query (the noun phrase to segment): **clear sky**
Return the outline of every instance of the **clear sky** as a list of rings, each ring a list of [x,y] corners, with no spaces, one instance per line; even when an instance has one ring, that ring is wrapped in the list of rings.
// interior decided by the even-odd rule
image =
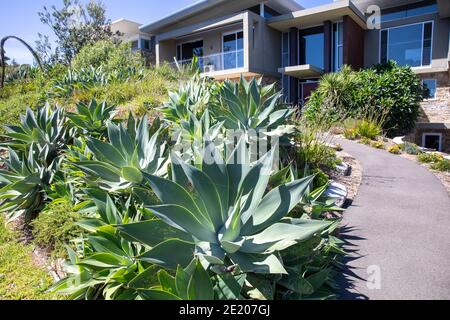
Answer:
[[[60,7],[62,6],[62,0],[1,0],[2,15],[0,21],[0,38],[9,35],[15,35],[21,37],[33,46],[38,37],[37,33],[40,33],[52,36],[52,31],[41,23],[37,13],[42,10],[43,5],[49,7],[53,5]],[[102,0],[106,6],[108,18],[115,20],[121,18],[125,18],[145,24],[159,19],[170,13],[197,1],[195,0]],[[9,57],[13,58],[20,63],[32,63],[32,58],[29,53],[19,44],[11,39],[6,45],[6,52]],[[295,0],[303,6],[307,8],[331,2],[333,0]]]

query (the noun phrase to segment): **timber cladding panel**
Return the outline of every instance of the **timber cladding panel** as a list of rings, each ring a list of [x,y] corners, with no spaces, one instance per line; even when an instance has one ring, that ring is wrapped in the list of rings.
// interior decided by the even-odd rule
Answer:
[[[354,70],[358,70],[364,68],[364,42],[365,36],[364,31],[352,18],[348,16],[344,16],[343,19],[344,36],[343,43],[344,56],[343,59],[344,64],[351,66]]]

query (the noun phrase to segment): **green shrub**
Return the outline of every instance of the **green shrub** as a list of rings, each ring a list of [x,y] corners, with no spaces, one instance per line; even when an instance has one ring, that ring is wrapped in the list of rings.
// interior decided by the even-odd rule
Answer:
[[[443,159],[443,160],[433,163],[431,166],[432,169],[445,172],[450,172],[450,160],[446,159]]]
[[[145,60],[139,52],[131,51],[131,43],[124,43],[118,44],[109,40],[103,40],[105,41],[100,41],[94,44],[83,47],[79,53],[77,54],[72,62],[72,67],[75,69],[80,69],[87,68],[91,66],[95,68],[102,67],[105,72],[109,73],[118,70],[122,70],[132,68],[140,69],[144,66]]]
[[[443,159],[442,155],[441,155],[437,153],[420,153],[417,158],[420,161],[418,162],[427,163],[436,163],[442,161]]]
[[[66,257],[66,245],[70,245],[70,241],[80,236],[81,230],[76,224],[83,217],[78,213],[73,211],[71,204],[67,202],[63,202],[59,203],[53,203],[47,206],[31,224],[33,228],[34,243],[43,248],[51,250],[53,258],[57,258]]]
[[[405,143],[401,145],[401,149],[408,154],[413,155],[417,155],[421,153],[420,149],[419,148],[416,144],[408,142],[405,142]]]
[[[392,146],[388,148],[388,152],[392,154],[401,154],[401,150],[399,146],[397,145],[393,145],[395,146]]]
[[[350,72],[346,69],[340,72],[341,76],[334,76],[334,78],[342,78],[346,76],[345,85],[330,86],[330,76],[325,78],[320,82],[318,90],[314,91],[306,107],[305,116],[316,124],[321,122],[320,116],[328,113],[330,117],[340,119],[343,114],[356,117],[360,116],[365,110],[370,109],[372,114],[381,114],[388,111],[383,127],[390,134],[396,134],[413,129],[419,113],[420,103],[426,96],[426,90],[422,84],[420,78],[408,67],[399,66],[393,61],[386,64],[374,66],[373,68],[356,72]],[[329,104],[329,101],[344,101],[346,103],[334,102]],[[339,100],[335,97],[346,97]]]

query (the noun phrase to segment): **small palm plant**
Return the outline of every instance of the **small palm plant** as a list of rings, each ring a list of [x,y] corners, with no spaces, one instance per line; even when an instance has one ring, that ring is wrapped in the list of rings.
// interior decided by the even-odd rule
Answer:
[[[209,267],[217,273],[226,273],[235,270],[257,274],[287,274],[279,255],[284,249],[308,239],[329,226],[327,222],[287,218],[288,214],[302,199],[314,177],[309,177],[281,185],[266,193],[274,158],[274,151],[269,152],[254,165],[250,166],[244,139],[241,139],[237,147],[226,161],[210,141],[205,149],[204,160],[200,169],[183,162],[172,154],[172,179],[166,179],[154,175],[144,174],[153,191],[161,201],[161,205],[155,205],[141,197],[145,207],[153,213],[161,222],[154,219],[138,223],[117,226],[122,233],[151,248],[139,259],[171,269],[188,265],[194,256],[200,257],[203,265]],[[158,234],[153,232],[155,224],[165,224],[186,235],[182,238],[158,238]],[[139,199],[141,193],[147,192],[146,188],[135,188],[136,195]]]
[[[107,126],[108,136],[109,143],[92,137],[87,137],[87,145],[93,156],[94,160],[85,160],[74,162],[74,165],[87,175],[88,180],[101,188],[111,192],[121,191],[142,183],[144,179],[144,173],[149,174],[165,175],[167,164],[167,160],[164,156],[165,148],[165,144],[160,144],[158,138],[161,130],[156,128],[160,127],[159,119],[155,121],[149,130],[148,121],[146,116],[137,123],[131,114],[126,129],[123,123],[118,125],[109,122]]]

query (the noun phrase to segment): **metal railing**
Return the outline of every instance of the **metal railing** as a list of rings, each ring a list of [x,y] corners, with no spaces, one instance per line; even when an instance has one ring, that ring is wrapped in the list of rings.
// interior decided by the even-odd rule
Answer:
[[[228,70],[240,68],[244,67],[244,50],[238,50],[236,51],[231,51],[214,54],[205,56],[197,57],[198,66],[202,73],[208,73],[218,71]],[[193,59],[187,59],[183,60],[177,60],[169,64],[175,67],[177,66],[183,66],[192,65]]]

